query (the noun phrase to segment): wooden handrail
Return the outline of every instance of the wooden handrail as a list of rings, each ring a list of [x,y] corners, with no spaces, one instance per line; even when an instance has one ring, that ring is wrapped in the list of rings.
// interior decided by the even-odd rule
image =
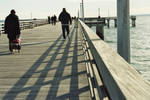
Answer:
[[[48,24],[48,23],[46,19],[42,19],[40,20],[24,20],[22,21],[21,19],[20,24],[20,28],[21,30],[34,28],[35,27],[43,25]],[[3,33],[4,31],[4,24],[0,25],[2,26],[2,30],[1,28],[0,33]]]
[[[142,77],[138,71],[124,60],[122,57],[111,48],[109,47],[107,43],[106,43],[102,40],[86,25],[80,20],[81,21],[79,21],[85,36],[88,42],[89,47],[92,54],[96,63],[98,71],[100,72],[100,75],[111,99],[112,100],[149,100],[150,98],[150,83]]]

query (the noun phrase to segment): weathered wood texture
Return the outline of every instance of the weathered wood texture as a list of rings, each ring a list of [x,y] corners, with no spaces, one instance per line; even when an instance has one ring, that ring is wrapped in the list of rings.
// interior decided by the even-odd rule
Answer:
[[[92,54],[93,55],[99,70],[102,77],[102,79],[105,85],[111,99],[114,100],[150,100],[150,83],[147,81],[130,65],[120,56],[113,50],[102,40],[87,26],[81,21],[80,22],[82,26],[86,37]]]
[[[81,44],[77,28],[71,29],[70,42],[68,39],[64,40],[61,33],[61,26],[59,22],[56,26],[47,25],[34,28],[35,29],[29,29],[23,30],[21,35],[22,39],[22,50],[20,54],[17,53],[13,54],[9,54],[8,47],[8,41],[5,34],[1,36],[0,47],[0,100],[91,100],[90,88],[89,87],[85,65],[85,61]]]
[[[104,85],[102,81],[99,73],[95,62],[90,50],[87,39],[86,38],[84,34],[84,32],[81,27],[80,25],[79,29],[81,30],[80,32],[82,35],[83,39],[83,43],[82,43],[85,56],[86,61],[87,60],[86,64],[87,70],[87,74],[88,74],[90,86],[92,88],[90,88],[92,92],[91,91],[92,97],[93,99],[96,100],[109,100],[108,93],[107,95],[106,91],[104,87]]]

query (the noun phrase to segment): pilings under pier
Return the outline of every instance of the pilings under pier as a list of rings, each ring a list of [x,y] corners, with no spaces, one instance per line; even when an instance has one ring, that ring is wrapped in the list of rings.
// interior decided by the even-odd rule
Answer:
[[[131,17],[132,23],[132,27],[135,27],[136,25],[136,17],[134,16]]]
[[[105,20],[101,20],[94,22],[95,21],[90,22],[92,21],[88,22],[86,20],[85,24],[89,26],[91,29],[92,26],[96,26],[96,33],[103,41],[104,39],[104,30]]]
[[[117,27],[117,18],[111,19],[110,18],[106,19],[107,21],[107,27],[110,28],[110,20],[114,20],[114,27]],[[136,17],[135,16],[131,16],[131,25],[132,27],[136,27]]]
[[[94,17],[88,17],[84,19],[86,20],[84,21],[92,21],[90,22],[95,21],[97,21],[101,19],[105,19],[105,23],[106,21],[105,25],[109,28],[110,28],[110,21],[113,20],[114,22],[114,27],[117,27],[117,17],[100,17],[102,18]],[[131,25],[132,27],[136,27],[136,16],[132,16],[130,17],[131,21]]]

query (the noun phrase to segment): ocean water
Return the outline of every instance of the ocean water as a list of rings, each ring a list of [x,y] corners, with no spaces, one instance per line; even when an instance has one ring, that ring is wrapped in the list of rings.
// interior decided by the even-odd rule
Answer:
[[[136,68],[136,70],[140,72],[143,77],[147,80],[150,81],[150,16],[137,16],[136,23],[136,27],[130,27],[130,36],[131,56],[131,65]],[[110,46],[112,48],[117,52],[117,30],[118,29],[114,28],[114,21],[111,21],[109,30],[106,26],[104,29],[104,32],[105,42],[107,42]],[[94,26],[92,29],[94,30]]]

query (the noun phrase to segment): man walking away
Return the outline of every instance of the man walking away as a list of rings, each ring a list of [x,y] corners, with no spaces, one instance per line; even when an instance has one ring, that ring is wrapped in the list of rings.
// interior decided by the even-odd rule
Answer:
[[[54,20],[53,18],[54,22],[54,25],[56,25],[57,18],[56,15],[53,16]]]
[[[6,17],[5,22],[5,26],[4,27],[5,33],[6,33],[9,40],[9,49],[12,54],[13,51],[11,45],[13,40],[17,40],[15,39],[19,38],[20,34],[20,28],[19,19],[17,15],[14,14],[16,13],[15,10],[11,10],[10,14]]]
[[[51,17],[52,25],[54,25],[54,17],[53,16]]]
[[[73,24],[72,23],[72,20],[70,15],[66,10],[64,7],[63,10],[60,14],[59,17],[59,21],[61,21],[63,34],[64,40],[66,38],[65,35],[65,29],[67,32],[67,37],[69,34],[69,24]],[[69,23],[69,22],[70,22],[71,23]]]
[[[49,15],[48,18],[48,22],[50,25],[50,20],[51,20]]]

